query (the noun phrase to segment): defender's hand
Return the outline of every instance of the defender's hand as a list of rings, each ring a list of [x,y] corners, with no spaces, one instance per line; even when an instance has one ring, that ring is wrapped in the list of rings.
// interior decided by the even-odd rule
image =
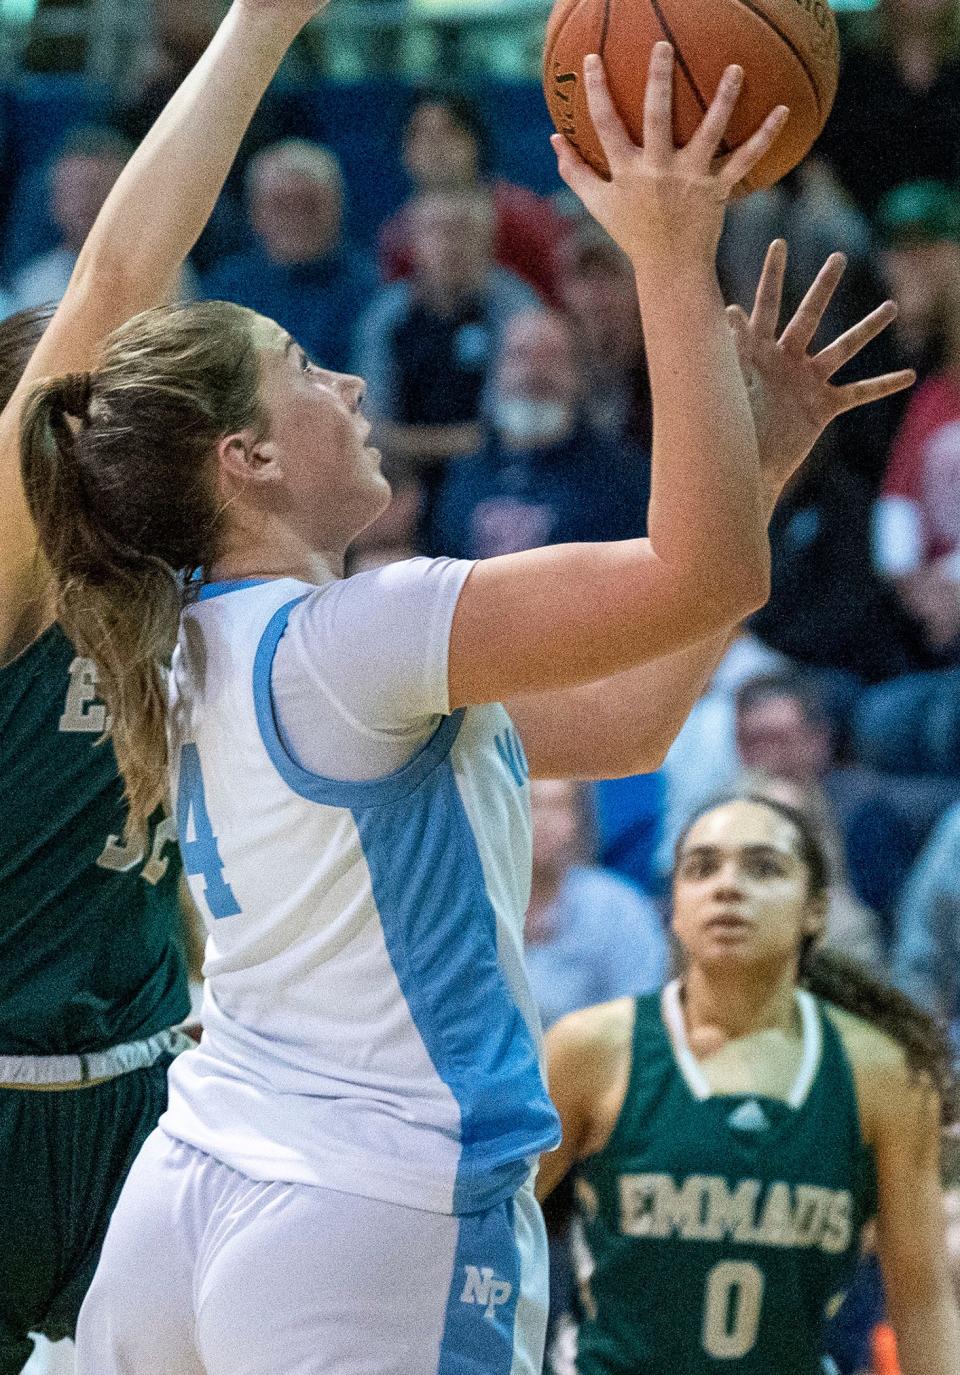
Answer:
[[[736,340],[754,414],[761,460],[772,496],[776,498],[830,423],[842,413],[876,401],[911,386],[917,377],[913,370],[903,370],[835,387],[829,379],[895,320],[898,308],[891,299],[885,302],[817,354],[811,356],[809,348],[846,268],[845,256],[836,252],[828,258],[794,315],[779,337],[777,333],[788,250],[784,240],[776,240],[769,248],[750,317],[738,306],[728,307],[727,315]]]

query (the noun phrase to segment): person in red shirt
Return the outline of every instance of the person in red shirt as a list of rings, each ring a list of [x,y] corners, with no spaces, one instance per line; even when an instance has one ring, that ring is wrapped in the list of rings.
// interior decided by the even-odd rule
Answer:
[[[925,283],[942,334],[944,355],[940,368],[927,377],[912,394],[902,424],[895,438],[875,514],[875,553],[878,570],[892,580],[903,605],[923,625],[929,646],[953,660],[960,656],[960,197],[944,184],[928,181],[905,185],[888,197],[881,208],[881,231],[887,241],[887,275],[902,278],[908,315],[911,301],[910,282]]]
[[[495,257],[498,265],[515,273],[534,287],[548,304],[558,304],[558,247],[564,235],[563,221],[547,199],[524,187],[491,178],[488,135],[475,103],[461,91],[438,88],[421,88],[413,98],[404,134],[403,160],[417,196],[429,192],[485,191],[490,197],[495,217]],[[409,277],[413,272],[409,202],[381,227],[379,253],[381,273],[387,281]]]

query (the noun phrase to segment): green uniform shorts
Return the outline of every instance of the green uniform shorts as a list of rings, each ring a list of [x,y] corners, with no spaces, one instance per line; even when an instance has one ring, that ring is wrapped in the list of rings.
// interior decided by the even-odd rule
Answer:
[[[0,1375],[19,1375],[33,1348],[27,1333],[40,1332],[54,1342],[73,1335],[79,1310],[94,1273],[112,1211],[132,1162],[166,1106],[168,1056],[149,1066],[86,1088],[43,1091],[0,1088]]]

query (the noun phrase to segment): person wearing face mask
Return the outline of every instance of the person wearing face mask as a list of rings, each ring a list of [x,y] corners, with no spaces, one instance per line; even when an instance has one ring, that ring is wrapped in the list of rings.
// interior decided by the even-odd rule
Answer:
[[[645,532],[650,472],[648,451],[606,437],[587,415],[577,339],[570,319],[556,312],[538,311],[517,315],[507,325],[486,403],[484,441],[477,452],[448,466],[429,532],[431,550],[461,557],[481,558],[559,543],[629,538]]]

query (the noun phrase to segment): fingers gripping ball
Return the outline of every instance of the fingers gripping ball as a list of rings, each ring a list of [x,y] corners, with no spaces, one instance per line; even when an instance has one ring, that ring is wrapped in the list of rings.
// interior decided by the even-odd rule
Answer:
[[[634,142],[641,143],[645,84],[652,45],[664,38],[675,46],[674,136],[677,147],[686,143],[702,119],[727,65],[737,63],[745,70],[743,89],[729,126],[723,151],[729,152],[753,134],[776,105],[789,106],[790,118],[773,145],[746,179],[745,190],[773,185],[803,159],[822,130],[835,97],[839,70],[839,44],[836,20],[826,0],[558,0],[548,23],[544,59],[544,89],[553,124],[597,171],[607,176],[608,167],[588,113],[583,78],[583,58],[592,51],[602,55],[612,98]]]

